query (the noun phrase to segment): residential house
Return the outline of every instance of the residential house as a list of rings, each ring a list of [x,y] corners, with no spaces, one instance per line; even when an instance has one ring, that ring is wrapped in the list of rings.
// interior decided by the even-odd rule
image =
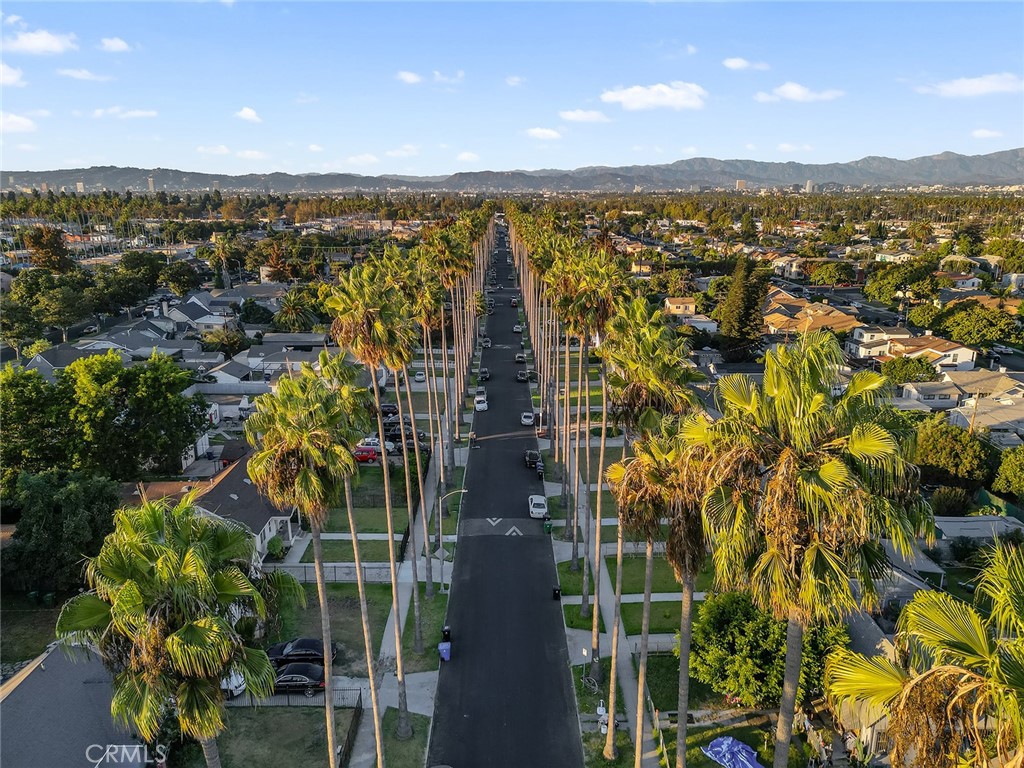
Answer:
[[[268,541],[275,536],[280,536],[286,547],[290,547],[301,534],[298,510],[283,511],[272,505],[251,480],[247,471],[249,457],[245,456],[205,483],[199,485],[200,495],[196,505],[207,512],[245,525],[254,535],[257,553],[260,560],[266,555]]]
[[[910,382],[902,385],[902,398],[924,404],[930,410],[949,410],[959,405],[962,392],[955,384],[947,381],[938,381],[934,382]]]
[[[110,349],[83,349],[66,344],[59,344],[35,355],[24,367],[28,370],[37,370],[49,383],[55,383],[59,373],[74,362],[78,360],[99,355],[104,355],[111,351]],[[132,356],[120,350],[114,350],[124,366],[129,366],[132,361]]]
[[[974,369],[977,351],[962,344],[931,335],[931,331],[926,331],[924,336],[905,338],[891,339],[889,343],[889,355],[894,357],[903,356],[914,358],[923,357],[933,364],[937,371],[956,370],[962,371]]]
[[[785,255],[774,259],[772,263],[773,270],[776,275],[791,280],[803,279],[805,276],[803,268],[805,260],[802,256]]]
[[[234,360],[244,364],[260,374],[260,378],[265,379],[267,374],[273,375],[280,372],[287,371],[298,372],[304,362],[318,369],[320,350],[299,350],[284,348],[275,351],[266,345],[252,347],[235,356]]]
[[[214,310],[191,300],[167,309],[167,317],[175,321],[177,331],[184,332],[205,333],[223,329],[232,330],[237,330],[237,323],[233,315],[219,314]]]
[[[894,339],[912,338],[912,334],[907,328],[896,326],[863,325],[853,329],[850,335],[844,343],[844,352],[854,358],[863,359],[880,357],[889,353],[889,342]]]
[[[115,721],[111,715],[112,677],[96,654],[88,648],[72,648],[52,644],[45,652],[0,686],[0,719],[3,723],[3,737],[0,741],[0,764],[10,768],[37,768],[76,765],[115,765],[136,768],[157,763],[160,752],[146,753],[144,744],[131,731]],[[116,754],[108,753],[109,745],[114,746]]]
[[[981,285],[981,279],[973,274],[967,274],[942,271],[937,271],[932,274],[938,279],[952,282],[954,288],[962,290],[971,290],[978,289]]]
[[[696,314],[696,299],[691,297],[685,297],[681,298],[666,298],[664,301],[664,313],[670,316],[691,315]]]
[[[269,379],[270,374],[255,370],[247,365],[233,360],[229,360],[207,371],[206,375],[218,383],[225,384],[237,384],[241,382],[248,382],[263,381]]]
[[[883,252],[885,251],[876,253],[875,261],[885,263],[895,263],[900,264],[909,262],[915,258],[915,254],[907,252]]]
[[[696,300],[690,296],[683,298],[666,298],[664,302],[665,314],[680,325],[684,325],[713,334],[718,332],[718,323],[705,315],[696,312]]]
[[[810,302],[801,298],[795,298],[783,291],[777,289],[770,291],[764,310],[764,325],[767,333],[786,335],[828,329],[838,333],[852,330],[861,325],[861,321],[852,313],[824,303]]]
[[[1024,444],[1024,386],[1018,390],[988,397],[970,397],[963,400],[962,405],[952,410],[949,417],[950,422],[966,429],[978,430],[983,428],[988,430],[988,440],[1001,449],[1018,447]]]
[[[656,262],[646,259],[633,258],[631,262],[630,272],[635,276],[643,278],[645,277],[649,278],[653,273]],[[638,243],[637,245],[642,248]]]

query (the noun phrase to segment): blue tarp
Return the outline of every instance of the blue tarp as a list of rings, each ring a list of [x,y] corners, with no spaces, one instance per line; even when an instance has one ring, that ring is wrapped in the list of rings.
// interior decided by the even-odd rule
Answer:
[[[708,746],[701,749],[706,755],[717,763],[728,768],[763,768],[758,761],[755,751],[746,744],[728,736],[724,736],[713,740]]]

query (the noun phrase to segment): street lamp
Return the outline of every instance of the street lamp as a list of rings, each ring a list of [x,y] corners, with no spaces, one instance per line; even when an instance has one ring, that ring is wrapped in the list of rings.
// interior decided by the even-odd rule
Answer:
[[[441,553],[439,557],[440,563],[440,594],[447,594],[448,592],[445,587],[443,576],[444,561],[442,527],[442,512],[444,503],[447,498],[454,495],[467,493],[467,489],[458,489],[443,495],[438,501],[438,508],[436,516],[437,522],[437,548]]]

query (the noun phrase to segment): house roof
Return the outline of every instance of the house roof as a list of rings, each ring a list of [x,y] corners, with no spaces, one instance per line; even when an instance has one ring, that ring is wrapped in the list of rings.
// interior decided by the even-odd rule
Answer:
[[[94,653],[86,649],[71,649],[54,646],[0,687],[0,717],[3,723],[4,737],[0,742],[0,763],[11,768],[45,768],[75,764],[92,764],[87,751],[91,745],[129,745],[141,743],[113,721],[110,711],[112,697],[111,676]],[[142,766],[144,758],[140,751],[137,756],[120,755],[119,766]]]
[[[944,379],[959,388],[964,394],[985,396],[1000,394],[1024,385],[1024,373],[996,371],[985,369],[966,371],[948,371],[944,373]]]
[[[253,369],[248,366],[244,365],[233,360],[229,360],[207,372],[211,374],[219,373],[236,378],[240,381],[245,380],[251,380],[253,373]]]
[[[952,398],[956,398],[963,392],[955,384],[945,381],[937,381],[935,382],[910,382],[903,384],[905,390],[911,390],[923,395],[933,395],[948,394]]]
[[[183,303],[169,309],[168,316],[177,313],[194,322],[209,315],[210,311],[207,307],[194,303]]]
[[[255,533],[260,532],[272,518],[288,518],[289,514],[278,509],[265,498],[249,478],[247,472],[248,456],[233,464],[212,479],[210,487],[203,492],[197,504],[204,509],[216,515],[242,523]]]

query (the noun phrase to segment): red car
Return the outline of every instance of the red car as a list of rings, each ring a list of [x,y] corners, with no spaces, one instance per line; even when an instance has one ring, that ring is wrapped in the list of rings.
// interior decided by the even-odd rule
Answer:
[[[353,456],[357,461],[365,463],[379,461],[380,457],[379,451],[376,447],[361,445],[355,447],[353,451]]]

